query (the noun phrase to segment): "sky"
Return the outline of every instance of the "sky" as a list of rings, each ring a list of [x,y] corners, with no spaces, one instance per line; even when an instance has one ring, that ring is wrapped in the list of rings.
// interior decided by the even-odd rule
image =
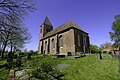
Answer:
[[[29,13],[29,15],[25,18],[24,23],[25,25],[28,29],[32,36],[32,41],[24,47],[28,50],[34,50],[34,51],[38,49],[39,37],[40,30],[40,26],[44,20],[47,15],[49,19],[53,26],[53,28],[55,28],[68,21],[71,20],[75,23],[82,29],[88,33],[89,33],[90,41],[90,43],[96,45],[101,46],[99,45],[107,42],[111,42],[110,36],[109,33],[111,30],[112,23],[114,20],[114,16],[118,14],[120,14],[120,0],[32,0],[37,3],[35,4],[36,10],[33,11],[35,12]]]

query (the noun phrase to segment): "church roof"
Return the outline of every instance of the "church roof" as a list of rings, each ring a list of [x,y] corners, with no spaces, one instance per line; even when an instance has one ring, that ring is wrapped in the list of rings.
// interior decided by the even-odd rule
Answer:
[[[73,22],[74,21],[69,20],[69,21],[59,26],[53,30],[47,33],[43,38],[44,39],[48,37],[52,36],[60,32],[70,28],[75,28],[84,32],[80,27]],[[86,32],[85,31],[85,33],[86,33]]]
[[[44,19],[43,24],[49,25],[52,26],[51,22],[50,21],[46,15],[45,21]]]

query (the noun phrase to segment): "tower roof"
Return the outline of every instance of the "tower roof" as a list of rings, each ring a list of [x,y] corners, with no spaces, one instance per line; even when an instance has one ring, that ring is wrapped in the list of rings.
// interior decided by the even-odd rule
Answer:
[[[52,26],[51,22],[50,21],[46,15],[45,21],[44,19],[43,24],[49,25]]]

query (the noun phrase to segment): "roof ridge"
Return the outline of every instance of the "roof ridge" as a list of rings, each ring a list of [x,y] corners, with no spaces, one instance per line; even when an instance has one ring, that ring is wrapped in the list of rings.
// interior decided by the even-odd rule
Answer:
[[[61,25],[61,26],[65,24],[67,24],[67,26],[72,27],[74,27],[83,31],[78,25],[71,20],[68,20],[67,22]]]
[[[86,33],[85,31],[84,31],[76,24],[71,20],[67,21],[66,23],[62,24],[51,31],[46,34],[43,39],[53,35],[62,31],[73,27]]]

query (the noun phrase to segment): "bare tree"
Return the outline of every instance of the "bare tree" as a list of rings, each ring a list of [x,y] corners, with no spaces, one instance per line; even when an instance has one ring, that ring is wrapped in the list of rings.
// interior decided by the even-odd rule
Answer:
[[[17,50],[15,49],[23,48],[25,43],[29,43],[31,39],[31,37],[30,33],[29,33],[27,28],[23,27],[22,26],[19,30],[15,30],[17,31],[15,32],[10,35],[10,39],[8,43],[8,47],[10,47],[10,50],[11,52]]]
[[[8,45],[9,43],[9,48],[11,43],[11,51],[14,45],[14,47],[18,47],[18,43],[19,43],[19,47],[24,45],[22,44],[24,43],[29,39],[28,34],[29,34],[27,30],[23,27],[21,27],[22,21],[23,20],[25,15],[34,10],[34,3],[32,3],[32,0],[0,0],[0,47],[2,50],[2,57],[3,59],[4,52],[6,48]],[[18,34],[20,34],[21,32],[21,35],[18,36]],[[23,34],[24,32],[24,36]]]

